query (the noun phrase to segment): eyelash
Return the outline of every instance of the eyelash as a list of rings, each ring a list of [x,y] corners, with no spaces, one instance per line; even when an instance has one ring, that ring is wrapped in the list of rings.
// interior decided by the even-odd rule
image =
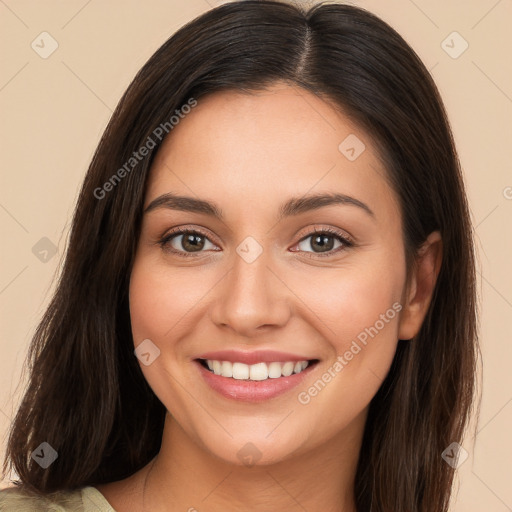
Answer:
[[[338,239],[343,245],[326,253],[316,253],[307,251],[301,251],[307,253],[307,257],[315,258],[318,257],[328,257],[338,253],[339,252],[344,249],[350,248],[354,246],[354,242],[345,235],[335,229],[329,228],[322,228],[320,229],[314,228],[314,230],[301,238],[297,244],[315,235],[322,234],[330,235]],[[197,234],[207,239],[212,243],[207,234],[199,229],[181,228],[177,228],[163,237],[157,242],[163,250],[164,249],[180,257],[197,257],[195,253],[193,253],[178,251],[166,247],[169,242],[175,237],[184,234]],[[300,251],[293,251],[296,252],[302,252]]]

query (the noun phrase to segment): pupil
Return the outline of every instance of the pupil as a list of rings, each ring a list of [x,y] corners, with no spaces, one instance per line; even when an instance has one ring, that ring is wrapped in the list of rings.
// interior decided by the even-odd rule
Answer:
[[[320,252],[332,250],[334,244],[333,239],[334,238],[328,235],[319,235],[313,238],[313,240],[312,245],[317,243],[320,248]],[[330,239],[331,243],[326,242],[326,239]]]
[[[203,237],[193,234],[189,234],[185,236],[184,236],[182,244],[185,250],[186,249],[190,249],[193,251],[197,251],[202,249],[204,245],[204,241],[202,244],[200,241]],[[189,247],[186,246],[189,245]]]

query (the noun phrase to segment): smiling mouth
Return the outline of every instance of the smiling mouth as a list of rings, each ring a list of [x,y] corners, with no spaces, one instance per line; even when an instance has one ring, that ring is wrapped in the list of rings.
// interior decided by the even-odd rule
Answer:
[[[308,368],[318,363],[319,359],[297,361],[277,362],[269,362],[271,363],[261,362],[250,365],[239,362],[224,361],[207,359],[196,359],[202,366],[213,374],[230,379],[250,381],[263,381],[271,379],[278,379],[282,377],[288,377],[292,375],[301,373]]]

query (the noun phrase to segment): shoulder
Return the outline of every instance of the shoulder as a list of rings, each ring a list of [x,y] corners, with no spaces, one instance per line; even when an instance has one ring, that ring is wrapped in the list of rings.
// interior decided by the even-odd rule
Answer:
[[[15,486],[0,491],[0,512],[84,512],[81,496],[81,490],[73,491],[59,491],[44,495],[37,494],[23,486]]]
[[[22,486],[16,486],[0,490],[0,512],[87,512],[92,511],[113,512],[114,510],[96,489],[92,487],[86,487],[71,491],[59,491],[45,495],[40,495]]]

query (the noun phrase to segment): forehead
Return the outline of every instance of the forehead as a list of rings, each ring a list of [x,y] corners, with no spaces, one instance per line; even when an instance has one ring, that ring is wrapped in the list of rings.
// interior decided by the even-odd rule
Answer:
[[[330,104],[311,93],[295,86],[277,84],[267,89],[248,93],[233,91],[216,92],[199,100],[197,106],[177,124],[162,145],[152,166],[148,186],[146,205],[159,194],[172,192],[211,198],[228,210],[230,204],[241,200],[245,206],[265,205],[272,208],[286,197],[323,192],[337,192],[353,196],[368,204],[397,212],[397,200],[386,179],[386,173],[370,138],[355,124]]]

